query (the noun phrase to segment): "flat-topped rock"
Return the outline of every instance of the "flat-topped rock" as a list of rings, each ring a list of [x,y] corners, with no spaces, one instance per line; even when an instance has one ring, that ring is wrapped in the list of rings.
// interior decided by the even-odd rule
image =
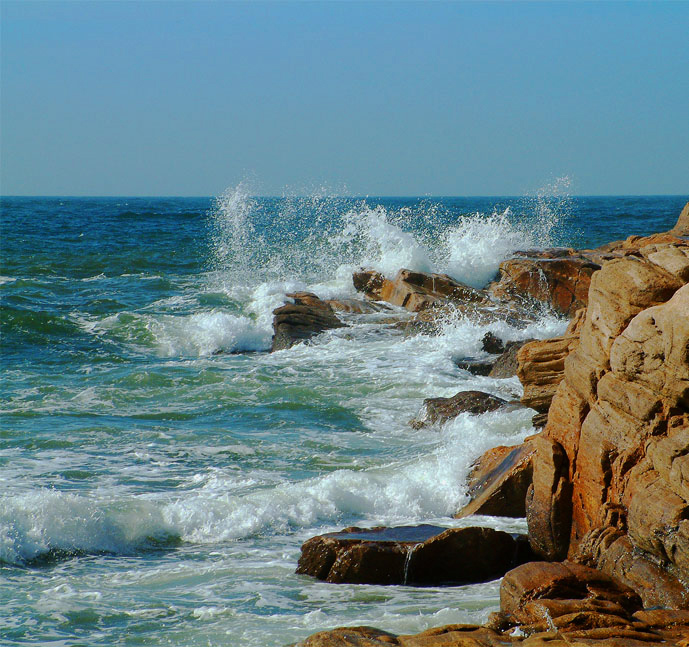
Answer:
[[[499,577],[515,565],[531,558],[526,540],[501,531],[477,527],[448,529],[427,525],[410,527],[362,529],[355,527],[314,537],[303,544],[296,574],[306,574],[331,583],[374,584],[383,585],[399,584],[414,585],[448,585],[485,581]]]

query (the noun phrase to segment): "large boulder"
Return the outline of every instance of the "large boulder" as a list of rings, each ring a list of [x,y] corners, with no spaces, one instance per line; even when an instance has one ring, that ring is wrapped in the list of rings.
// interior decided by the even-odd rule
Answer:
[[[289,348],[298,343],[303,342],[326,330],[344,327],[345,325],[335,314],[331,306],[319,298],[314,294],[306,292],[299,292],[286,295],[294,301],[273,311],[273,325],[274,333],[272,341],[271,352]]]
[[[432,585],[480,582],[498,578],[515,565],[529,559],[531,554],[525,541],[504,532],[479,527],[444,529],[431,526],[362,529],[352,528],[311,538],[304,544],[296,573],[313,576],[331,583]]]
[[[586,306],[591,276],[601,267],[588,257],[571,250],[543,250],[538,252],[524,252],[526,256],[509,259],[500,264],[500,275],[498,280],[490,285],[487,290],[491,296],[500,300],[529,299],[548,304],[556,311],[571,316],[579,309]]]

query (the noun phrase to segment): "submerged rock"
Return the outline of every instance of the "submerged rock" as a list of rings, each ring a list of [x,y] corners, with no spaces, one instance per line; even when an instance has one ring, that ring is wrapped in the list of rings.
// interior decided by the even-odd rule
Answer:
[[[499,577],[516,564],[524,562],[531,557],[525,538],[514,537],[507,533],[487,528],[472,527],[447,529],[427,525],[411,527],[362,529],[352,528],[311,538],[303,546],[296,573],[310,575],[331,583],[432,585],[480,582]]]
[[[410,422],[411,426],[416,429],[435,424],[442,424],[462,413],[466,412],[476,415],[496,410],[509,403],[505,400],[490,394],[478,391],[462,391],[449,398],[429,398],[424,400],[422,410],[419,416]]]
[[[346,325],[338,319],[330,305],[319,298],[314,294],[305,292],[287,294],[295,303],[285,305],[275,310],[273,324],[274,333],[272,341],[271,352],[289,348],[298,343],[305,341],[326,330],[343,327]]]

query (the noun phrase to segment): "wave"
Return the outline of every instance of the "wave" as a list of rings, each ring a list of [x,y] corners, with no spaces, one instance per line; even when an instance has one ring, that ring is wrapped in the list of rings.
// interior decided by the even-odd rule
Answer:
[[[568,204],[562,200],[555,202],[543,196],[527,200],[525,210],[518,214],[509,206],[487,212],[458,214],[443,202],[421,201],[411,206],[386,206],[370,201],[327,197],[295,198],[269,201],[252,197],[246,186],[240,185],[217,198],[209,215],[209,228],[212,266],[227,285],[255,285],[266,282],[298,280],[310,286],[351,292],[351,272],[361,267],[370,267],[390,276],[402,268],[420,271],[446,273],[474,287],[483,287],[495,276],[499,263],[518,249],[554,245],[560,217],[567,212]]]
[[[496,444],[517,443],[532,431],[529,410],[479,416],[462,415],[446,425],[439,439],[417,458],[366,470],[344,469],[301,481],[271,483],[261,470],[238,477],[236,472],[215,467],[190,479],[191,489],[174,501],[144,499],[112,493],[106,500],[45,489],[0,498],[0,562],[20,564],[47,557],[110,553],[129,554],[153,548],[171,547],[183,542],[210,544],[261,535],[280,535],[342,523],[404,524],[450,516],[466,500],[465,477],[470,464],[482,451]],[[437,437],[437,430],[427,434]]]

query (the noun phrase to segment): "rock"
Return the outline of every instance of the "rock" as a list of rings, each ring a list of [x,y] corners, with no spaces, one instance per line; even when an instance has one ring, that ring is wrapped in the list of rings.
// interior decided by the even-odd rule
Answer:
[[[406,269],[401,269],[392,281],[381,274],[372,270],[363,270],[353,273],[353,283],[356,290],[362,292],[367,298],[379,301],[384,301],[414,312],[425,310],[432,306],[441,305],[446,302],[471,303],[487,303],[487,297],[484,292],[465,285],[444,274],[433,274],[418,272]]]
[[[616,580],[592,568],[569,562],[529,562],[509,571],[502,580],[500,591],[500,610],[519,623],[530,623],[537,619],[539,605],[530,604],[536,601],[542,601],[541,606],[550,610],[567,614],[580,610],[617,611],[621,608],[624,614],[630,614],[641,609],[642,605],[639,596],[630,588]],[[547,603],[544,601],[567,601],[561,605]]]
[[[388,647],[391,645],[398,646],[400,644],[395,635],[373,628],[364,626],[362,627],[346,627],[317,633],[312,635],[299,645],[299,647]]]
[[[483,454],[473,466],[467,482],[471,502],[455,515],[458,518],[476,514],[512,517],[524,517],[526,513],[525,502],[527,492],[532,480],[532,458],[535,451],[534,444],[528,439],[526,442],[515,447],[497,447]]]
[[[531,441],[535,451],[532,460],[532,482],[526,495],[526,513],[529,541],[533,552],[548,560],[563,560],[568,552],[572,505],[567,455],[560,445],[541,435],[533,437]]]
[[[533,341],[522,346],[517,353],[517,374],[524,388],[524,392],[521,401],[523,405],[534,409],[540,413],[547,413],[558,386],[564,376],[565,359],[579,344],[579,336],[564,336],[543,340]]]
[[[429,398],[424,400],[422,410],[419,416],[410,422],[413,428],[419,428],[435,424],[442,424],[462,413],[466,412],[476,415],[495,410],[507,404],[507,400],[479,391],[462,391],[450,398]]]
[[[486,361],[479,359],[464,359],[455,361],[455,364],[460,368],[474,375],[481,376],[488,376],[493,368],[494,362],[492,361]]]
[[[519,341],[510,341],[505,344],[505,349],[500,356],[493,364],[488,376],[494,378],[507,378],[517,375],[518,364],[517,355],[520,349],[526,344],[535,340],[528,339]]]
[[[482,349],[486,352],[493,354],[502,354],[505,349],[504,342],[490,331],[488,331],[482,339]]]
[[[509,534],[488,528],[460,528],[444,529],[432,526],[362,529],[350,528],[338,533],[331,533],[315,537],[305,542],[296,572],[313,576],[331,583],[432,585],[480,582],[496,578],[529,556],[524,539],[516,539]]]
[[[682,210],[682,211],[675,226],[668,232],[675,236],[685,237],[689,236],[689,201]]]
[[[558,312],[571,316],[579,309],[586,306],[588,291],[592,274],[601,267],[588,258],[571,250],[560,251],[556,250],[545,250],[539,253],[533,253],[529,258],[515,258],[504,261],[500,264],[500,279],[489,286],[487,290],[493,297],[501,300],[530,299],[546,303]]]
[[[391,310],[385,304],[377,303],[360,299],[330,299],[325,301],[334,311],[344,312],[356,314],[367,314]]]
[[[346,326],[335,315],[330,305],[321,300],[315,294],[301,292],[286,295],[294,300],[294,304],[288,304],[274,310],[273,328],[274,332],[272,343],[271,352],[289,348],[297,343],[305,341],[326,330]]]

